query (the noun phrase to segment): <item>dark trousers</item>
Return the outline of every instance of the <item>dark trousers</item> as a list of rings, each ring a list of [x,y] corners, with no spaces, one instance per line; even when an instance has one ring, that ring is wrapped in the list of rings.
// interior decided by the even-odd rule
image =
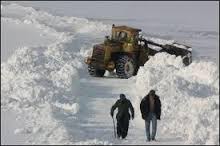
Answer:
[[[119,118],[121,119],[117,119],[117,133],[118,137],[122,136],[120,137],[125,138],[127,136],[129,124],[129,119],[127,118]]]

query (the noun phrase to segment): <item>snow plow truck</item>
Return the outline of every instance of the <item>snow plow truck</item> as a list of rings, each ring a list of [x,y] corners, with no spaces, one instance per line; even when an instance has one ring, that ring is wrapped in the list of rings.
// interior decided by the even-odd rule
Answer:
[[[88,66],[88,71],[91,76],[98,77],[103,77],[107,69],[109,72],[116,71],[117,76],[120,78],[129,78],[137,74],[139,67],[144,65],[149,58],[149,56],[152,56],[160,52],[166,52],[170,54],[182,57],[183,62],[187,67],[192,61],[192,54],[191,47],[181,44],[176,43],[168,44],[161,44],[145,38],[141,35],[141,29],[134,28],[127,26],[115,26],[113,23],[112,28],[112,32],[111,37],[106,36],[103,43],[94,45],[93,47],[92,56],[86,57],[85,62]],[[156,47],[161,49],[154,49]]]

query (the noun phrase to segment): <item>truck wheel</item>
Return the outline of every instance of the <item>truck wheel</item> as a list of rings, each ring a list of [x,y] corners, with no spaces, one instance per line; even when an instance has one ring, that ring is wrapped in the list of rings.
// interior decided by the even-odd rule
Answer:
[[[133,75],[136,76],[138,71],[140,67],[138,65],[135,69],[135,70]]]
[[[117,74],[119,78],[127,78],[125,79],[129,78],[135,74],[135,63],[133,59],[125,55],[124,56],[120,56],[117,61],[116,64],[116,74]]]
[[[184,57],[183,59],[183,63],[186,67],[187,66],[191,63],[191,58],[187,57]]]
[[[188,53],[187,55],[183,57],[183,62],[185,66],[187,66],[192,63],[192,58],[191,53]]]
[[[90,65],[88,67],[88,71],[91,76],[96,77],[103,77],[105,73],[105,70],[96,69],[96,68]]]

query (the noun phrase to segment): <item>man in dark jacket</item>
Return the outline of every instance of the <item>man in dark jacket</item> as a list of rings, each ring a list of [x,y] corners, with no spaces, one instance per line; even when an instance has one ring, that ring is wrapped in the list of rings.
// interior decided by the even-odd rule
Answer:
[[[127,135],[129,124],[130,117],[129,110],[130,108],[131,115],[133,120],[134,116],[134,109],[130,101],[130,100],[127,99],[124,94],[120,94],[120,99],[116,101],[116,103],[112,106],[111,110],[111,114],[112,118],[114,114],[114,110],[117,108],[118,108],[118,112],[116,116],[117,122],[117,135],[119,139],[121,136],[123,140]]]
[[[147,138],[148,141],[153,140],[155,140],[157,125],[157,119],[160,120],[161,110],[161,102],[158,95],[156,95],[154,90],[151,90],[148,95],[145,96],[142,100],[140,105],[140,109],[141,111],[142,117],[145,121],[146,134]],[[152,135],[150,138],[150,123],[152,120]]]

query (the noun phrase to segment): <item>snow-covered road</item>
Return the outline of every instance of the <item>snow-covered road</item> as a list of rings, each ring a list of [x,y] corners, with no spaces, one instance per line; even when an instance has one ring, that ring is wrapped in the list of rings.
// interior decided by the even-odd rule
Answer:
[[[98,140],[104,142],[101,144],[118,144],[127,145],[142,144],[140,145],[147,144],[152,144],[150,145],[159,144],[180,144],[184,142],[182,138],[175,135],[167,134],[165,135],[160,133],[161,126],[164,120],[162,122],[158,121],[158,137],[157,135],[158,141],[156,142],[146,142],[146,138],[145,134],[144,127],[141,128],[137,126],[134,121],[130,120],[129,131],[126,140],[119,140],[114,137],[113,119],[111,118],[110,113],[111,106],[119,99],[119,94],[123,93],[127,95],[127,98],[131,100],[132,92],[133,86],[136,81],[132,79],[126,80],[119,80],[114,77],[96,78],[90,77],[82,78],[80,81],[81,84],[80,89],[82,91],[78,96],[82,97],[81,100],[80,107],[83,109],[77,114],[79,114],[77,122],[78,124],[79,130],[81,134],[76,139],[77,144],[82,144],[85,137],[89,140],[93,140],[94,138]],[[69,127],[71,136],[77,135],[71,133],[71,128],[73,131],[73,128]],[[141,111],[138,110],[134,112],[136,114]]]

